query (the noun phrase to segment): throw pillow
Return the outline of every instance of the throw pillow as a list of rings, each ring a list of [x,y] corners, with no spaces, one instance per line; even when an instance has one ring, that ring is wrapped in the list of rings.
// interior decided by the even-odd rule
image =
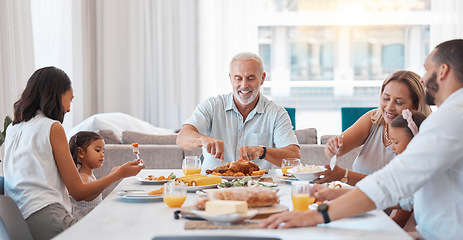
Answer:
[[[125,144],[130,144],[136,142],[140,144],[147,144],[168,145],[176,145],[176,139],[177,135],[176,134],[170,135],[161,135],[145,134],[136,132],[128,131],[124,131],[122,134],[122,143]]]
[[[299,144],[317,144],[317,132],[315,128],[308,128],[304,129],[294,130],[294,132],[298,140]]]

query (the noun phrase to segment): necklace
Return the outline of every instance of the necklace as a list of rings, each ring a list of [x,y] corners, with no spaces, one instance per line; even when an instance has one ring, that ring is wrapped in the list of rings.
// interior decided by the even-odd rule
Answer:
[[[387,146],[392,144],[392,140],[389,139],[388,134],[388,125],[389,124],[385,123],[384,132],[385,145]]]

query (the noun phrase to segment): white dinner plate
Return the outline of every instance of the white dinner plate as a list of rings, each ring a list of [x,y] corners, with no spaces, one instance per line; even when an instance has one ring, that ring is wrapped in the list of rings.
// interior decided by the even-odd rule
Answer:
[[[256,175],[254,176],[243,176],[239,177],[229,176],[219,176],[223,179],[228,180],[241,179],[247,177],[251,177],[253,179],[260,178],[264,175]]]
[[[222,225],[226,224],[230,224],[240,222],[245,220],[250,219],[256,215],[259,211],[257,210],[249,210],[246,214],[232,213],[234,214],[213,215],[206,214],[205,211],[196,210],[192,210],[193,213],[198,216],[202,218],[210,221],[216,224],[222,224]]]
[[[217,185],[219,184],[213,184],[211,185],[195,186],[186,186],[187,193],[188,192],[196,192],[196,191],[204,189],[217,188]]]
[[[147,200],[158,199],[162,199],[163,195],[162,194],[156,195],[149,195],[147,192],[143,191],[120,191],[115,194],[117,195],[124,199],[131,200]]]
[[[145,177],[140,177],[136,176],[135,178],[142,183],[158,184],[163,184],[169,181],[172,181],[170,180],[146,180]]]

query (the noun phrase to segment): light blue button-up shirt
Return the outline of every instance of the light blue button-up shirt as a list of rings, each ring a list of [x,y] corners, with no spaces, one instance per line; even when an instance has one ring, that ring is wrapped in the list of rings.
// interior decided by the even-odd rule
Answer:
[[[289,116],[284,108],[269,100],[260,93],[258,104],[249,114],[243,123],[243,117],[239,112],[233,100],[233,93],[211,97],[201,104],[197,106],[192,115],[184,124],[194,125],[200,134],[207,135],[224,142],[225,162],[232,162],[239,159],[239,151],[242,146],[257,146],[261,145],[272,148],[280,148],[292,145],[299,145],[293,130]],[[204,159],[202,169],[203,172],[208,169],[212,169],[222,164],[221,160],[215,158],[203,148],[203,153]],[[262,169],[271,169],[274,165],[263,159],[257,159],[254,161]]]

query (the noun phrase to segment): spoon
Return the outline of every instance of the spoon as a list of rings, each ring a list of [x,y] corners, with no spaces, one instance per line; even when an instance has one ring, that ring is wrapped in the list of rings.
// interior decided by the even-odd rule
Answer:
[[[336,165],[337,157],[337,156],[339,152],[340,148],[338,147],[336,152],[334,156],[330,159],[330,167],[332,171]],[[341,138],[343,138],[343,135],[341,135]]]

